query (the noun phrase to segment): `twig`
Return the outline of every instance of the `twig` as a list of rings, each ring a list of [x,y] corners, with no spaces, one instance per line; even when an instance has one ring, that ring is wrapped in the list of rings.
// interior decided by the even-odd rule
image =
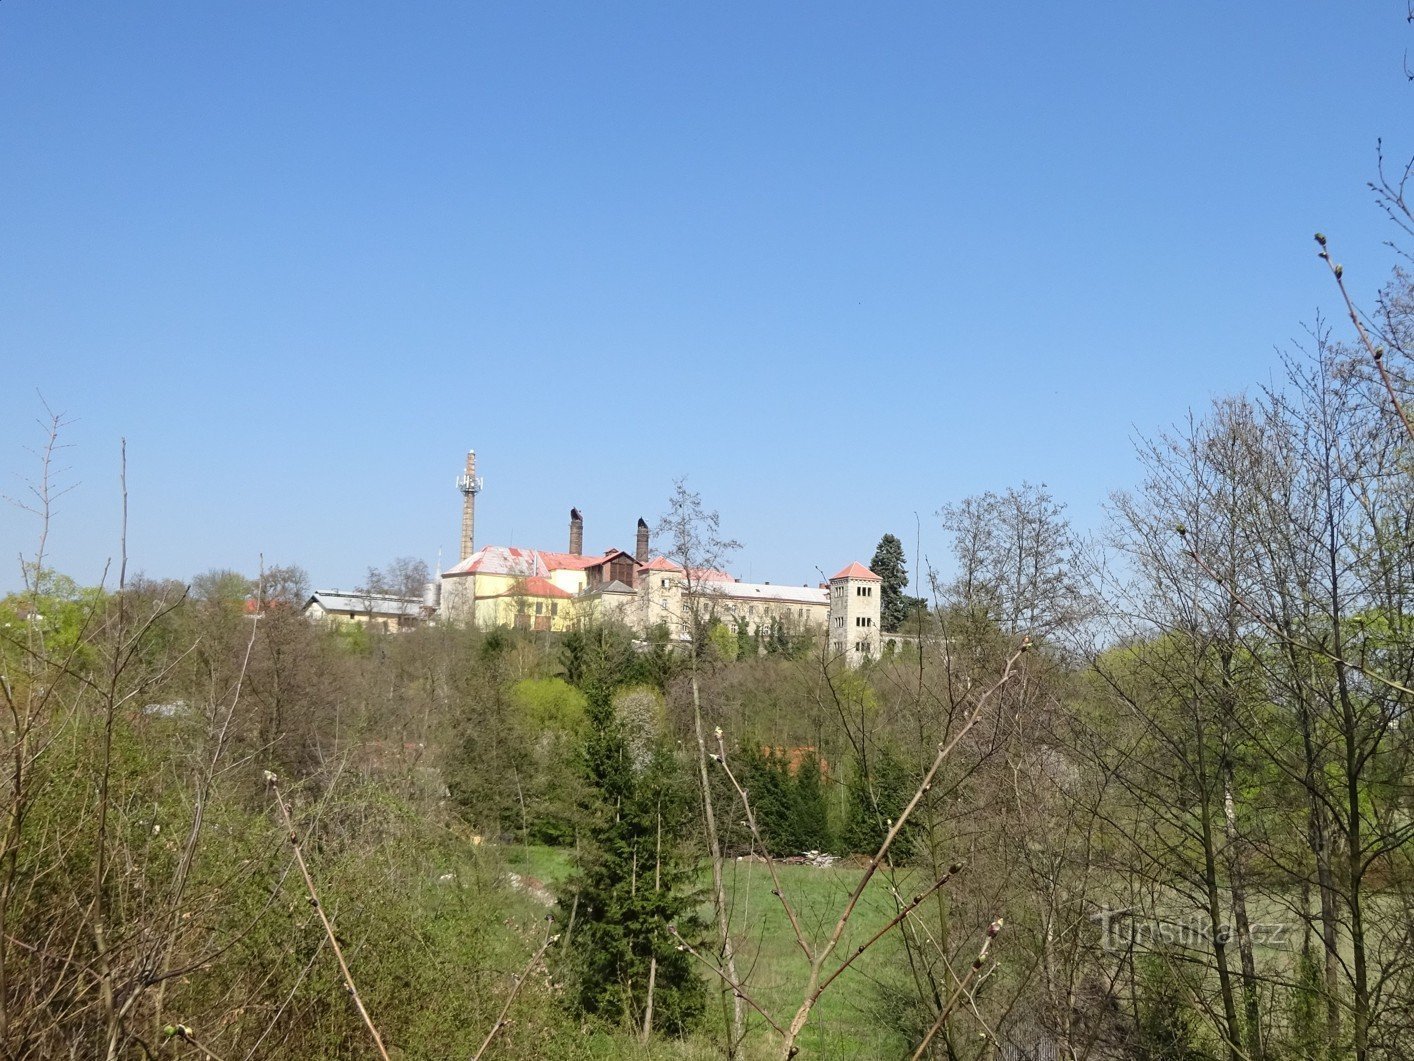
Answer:
[[[224,1061],[220,1057],[197,1040],[191,1029],[183,1024],[167,1025],[164,1031],[168,1037],[178,1039],[190,1045],[211,1061]]]
[[[279,790],[277,776],[272,772],[267,771],[265,776],[283,819],[298,866],[305,881],[311,904],[320,918],[327,938],[339,964],[346,987],[359,1013],[372,1036],[379,1055],[385,1061],[390,1060],[381,1038],[359,994],[331,924],[326,915],[304,857],[289,809]]]
[[[1343,280],[1343,267],[1333,261],[1327,249],[1327,239],[1323,233],[1317,232],[1314,237],[1321,249],[1317,256],[1327,264],[1345,303],[1348,315],[1355,327],[1360,341],[1372,358],[1396,413],[1410,438],[1414,441],[1414,425],[1396,391],[1384,361],[1385,347],[1374,342],[1364,324]]]
[[[1180,524],[1173,529],[1185,543],[1185,554],[1222,589],[1226,591],[1232,601],[1269,633],[1285,644],[1356,672],[1398,693],[1414,696],[1414,689],[1357,661],[1352,660],[1319,645],[1303,642],[1281,629],[1237,591],[1231,580],[1216,572],[1187,540],[1188,531],[1186,525]]]
[[[956,1004],[963,996],[968,986],[978,975],[985,963],[991,944],[1002,928],[1002,918],[989,924],[985,940],[977,956],[966,975],[959,981],[936,1019],[911,1057],[911,1061],[918,1061],[924,1054],[933,1039],[941,1029],[951,1014]]]
[[[900,924],[930,897],[949,883],[954,876],[962,871],[964,864],[960,862],[951,865],[947,871],[924,891],[918,894],[893,918],[881,927],[871,938],[861,945],[838,967],[821,981],[820,988],[822,992],[857,959],[891,930]]]
[[[735,980],[723,969],[711,961],[680,936],[675,925],[670,925],[669,930],[682,949],[700,961],[729,987],[735,995],[753,1009],[780,1035],[785,1035],[785,1030],[770,1014],[747,993],[740,983]]]
[[[760,832],[746,792],[729,766],[721,727],[716,727],[715,732],[719,753],[716,758],[742,802],[749,829],[756,840],[765,859],[773,884],[773,894],[780,902],[785,911],[794,932],[797,942],[807,961],[813,961],[814,954],[797,916],[786,895],[779,877],[776,865]]]
[[[1007,659],[1001,677],[979,695],[974,707],[951,738],[940,745],[936,756],[911,799],[893,823],[881,846],[862,874],[826,943],[816,954],[803,1000],[787,1032],[783,1046],[783,1056],[789,1060],[798,1051],[795,1042],[824,990],[833,977],[822,983],[820,973],[824,962],[837,946],[863,895],[873,877],[884,863],[888,851],[914,811],[931,789],[934,778],[957,745],[978,722],[991,700],[1015,675],[1018,662],[1031,648],[1030,638],[1024,638],[1020,647]]]
[[[479,1061],[497,1034],[507,1025],[506,1016],[515,999],[550,946],[559,938],[559,934],[550,934],[531,958],[524,970],[517,979],[495,1022],[478,1049],[472,1057],[472,1061]]]

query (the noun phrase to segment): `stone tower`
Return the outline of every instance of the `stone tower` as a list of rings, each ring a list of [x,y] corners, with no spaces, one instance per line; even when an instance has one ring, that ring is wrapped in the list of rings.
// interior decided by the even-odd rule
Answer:
[[[881,577],[855,561],[829,579],[829,626],[828,631],[830,655],[843,658],[850,667],[857,666],[866,659],[878,658],[881,650]]]
[[[637,531],[635,555],[635,559],[640,565],[649,562],[649,529],[644,519],[639,518],[637,525]]]
[[[483,485],[483,479],[476,475],[475,451],[469,451],[466,460],[465,472],[457,479],[457,486],[463,496],[463,503],[460,550],[460,560],[466,560],[474,553],[474,544],[475,500]]]

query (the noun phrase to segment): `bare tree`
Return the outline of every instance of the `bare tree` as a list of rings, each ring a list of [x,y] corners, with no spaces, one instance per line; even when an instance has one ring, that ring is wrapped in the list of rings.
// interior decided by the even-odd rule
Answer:
[[[712,897],[719,959],[724,973],[722,999],[727,1015],[728,1057],[735,1057],[746,1035],[746,1020],[738,973],[724,871],[724,857],[709,771],[710,756],[702,693],[702,670],[709,662],[707,635],[718,613],[711,581],[740,543],[721,536],[719,514],[704,508],[699,494],[687,488],[685,479],[677,479],[667,512],[656,527],[656,539],[667,543],[665,554],[681,568],[680,620],[686,633],[688,663],[686,675],[690,696],[698,778],[712,881]]]
[[[939,512],[944,528],[952,533],[958,572],[946,595],[953,604],[996,623],[1008,636],[1028,635],[1041,641],[1077,624],[1087,614],[1081,584],[1073,571],[1080,545],[1064,514],[1065,505],[1056,501],[1045,485],[1025,483],[1000,494],[990,491],[944,507]]]
[[[372,567],[368,569],[364,584],[357,589],[360,593],[384,595],[406,598],[420,598],[426,585],[431,579],[429,567],[425,562],[417,558],[404,556],[396,558],[383,569]]]

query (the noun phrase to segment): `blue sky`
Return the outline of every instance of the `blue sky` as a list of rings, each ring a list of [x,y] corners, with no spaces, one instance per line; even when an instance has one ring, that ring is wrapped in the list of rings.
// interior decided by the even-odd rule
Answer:
[[[296,561],[322,586],[349,586],[397,555],[454,561],[460,514],[454,479],[471,447],[487,480],[478,509],[478,541],[563,548],[569,507],[585,512],[587,549],[632,545],[634,520],[661,514],[675,477],[686,476],[744,547],[734,567],[744,577],[801,583],[870,555],[886,530],[945,567],[940,505],[1026,480],[1047,483],[1082,529],[1101,526],[1105,497],[1138,478],[1131,440],[1181,420],[1187,409],[1273,378],[1281,348],[1336,297],[1314,256],[1311,232],[1324,229],[1357,292],[1373,292],[1394,262],[1367,189],[1380,136],[1397,159],[1414,152],[1404,54],[1414,39],[1402,2],[1133,4],[659,3],[7,2],[0,6],[0,373],[0,493],[22,494],[44,400],[69,416],[63,497],[50,541],[53,565],[91,583],[118,546],[118,439],[128,439],[131,567],[158,577]],[[0,510],[0,591],[13,588],[38,526],[10,506]]]

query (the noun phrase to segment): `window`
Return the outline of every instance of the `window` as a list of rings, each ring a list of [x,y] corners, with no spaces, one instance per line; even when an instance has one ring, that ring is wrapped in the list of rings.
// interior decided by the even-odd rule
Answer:
[[[535,607],[535,613],[537,616],[542,614],[543,610],[543,602],[536,602]]]
[[[550,614],[555,617],[558,613],[558,603],[552,601]]]

